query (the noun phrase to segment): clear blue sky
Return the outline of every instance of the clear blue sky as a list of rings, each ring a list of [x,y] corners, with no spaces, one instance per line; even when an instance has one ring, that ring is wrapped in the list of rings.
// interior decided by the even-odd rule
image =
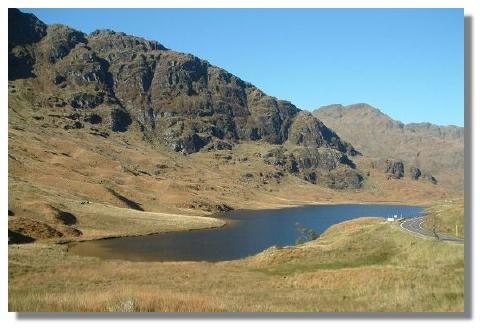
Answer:
[[[107,28],[159,41],[168,48],[193,54],[227,70],[278,98],[289,100],[302,109],[311,110],[323,105],[334,103],[348,104],[366,101],[394,118],[407,123],[425,121],[441,124],[453,124],[463,126],[463,92],[464,87],[463,58],[463,9],[395,9],[391,10],[371,9],[264,9],[260,10],[192,9],[23,9],[34,14],[47,23],[62,23],[88,33],[99,28]]]

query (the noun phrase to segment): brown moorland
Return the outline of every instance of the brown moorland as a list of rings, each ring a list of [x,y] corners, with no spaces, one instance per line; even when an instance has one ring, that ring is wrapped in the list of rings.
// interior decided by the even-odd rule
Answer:
[[[242,260],[216,263],[196,262],[136,263],[76,256],[68,253],[66,243],[73,241],[223,226],[225,222],[207,215],[234,209],[255,209],[329,203],[397,203],[430,206],[438,227],[450,233],[452,224],[463,223],[463,194],[459,188],[451,188],[457,173],[444,172],[436,185],[424,179],[396,178],[385,171],[376,158],[361,154],[320,121],[289,103],[267,95],[252,85],[193,56],[168,50],[159,43],[111,31],[97,31],[88,35],[61,25],[45,25],[34,17],[10,9],[16,33],[9,37],[8,132],[9,197],[8,202],[9,258],[9,311],[463,311],[463,245],[421,239],[379,219],[361,219],[333,226],[318,239],[300,246],[266,250],[260,254]]]

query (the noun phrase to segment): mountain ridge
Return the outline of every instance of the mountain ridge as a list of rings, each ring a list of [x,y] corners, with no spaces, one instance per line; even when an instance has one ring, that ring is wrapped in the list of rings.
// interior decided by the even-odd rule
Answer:
[[[453,174],[458,181],[459,188],[463,185],[464,147],[464,128],[452,125],[441,126],[426,122],[405,124],[388,116],[377,108],[364,103],[345,106],[338,104],[323,106],[311,113],[328,126],[336,131],[344,139],[351,142],[355,140],[356,147],[363,153],[371,157],[386,158],[397,158],[405,160],[410,164],[422,167],[430,173],[446,177]]]
[[[359,154],[352,145],[343,141],[338,135],[310,113],[301,110],[291,103],[268,95],[250,83],[193,55],[181,53],[168,49],[158,42],[106,29],[86,34],[61,24],[46,25],[33,15],[26,15],[12,8],[9,12],[9,31],[20,31],[20,35],[35,37],[12,37],[9,41],[9,80],[34,79],[36,88],[32,92],[33,106],[51,108],[62,112],[66,119],[62,127],[69,130],[90,128],[90,133],[106,137],[112,132],[140,134],[148,143],[165,145],[172,150],[186,155],[205,150],[231,149],[237,142],[250,141],[262,141],[272,145],[282,145],[290,149],[281,152],[273,151],[278,157],[274,165],[289,165],[287,171],[292,174],[299,174],[312,183],[322,181],[321,176],[327,174],[330,185],[337,186],[337,171],[344,175],[343,169],[356,170],[352,160],[343,158]],[[359,173],[347,174],[353,185],[359,187],[363,178]],[[303,151],[303,147],[316,149]]]
[[[13,69],[10,80],[17,79],[16,72],[20,71],[24,75],[28,70],[37,75],[44,88],[52,87],[49,82],[65,90],[71,89],[71,96],[77,91],[83,91],[76,99],[70,99],[70,104],[79,109],[94,108],[105,102],[115,103],[121,107],[148,132],[153,132],[149,137],[159,137],[171,143],[173,149],[188,153],[197,151],[214,139],[228,139],[232,141],[240,139],[256,140],[263,139],[272,144],[280,144],[288,140],[289,129],[300,110],[289,102],[266,95],[263,91],[224,70],[194,56],[169,50],[156,41],[151,41],[110,30],[96,30],[88,35],[60,24],[46,25],[29,15],[27,19],[19,19],[21,12],[13,11],[9,21],[11,30],[40,30],[39,36],[32,39],[13,38],[9,44],[9,60]],[[314,133],[326,138],[306,138],[319,146],[329,146],[341,151],[352,147],[343,143],[333,131],[328,131],[326,127],[305,113],[302,118],[315,129]],[[49,74],[41,69],[53,71],[55,75],[46,82],[44,77]],[[195,123],[209,125],[210,131],[197,127]],[[14,26],[16,21],[27,22],[27,27]],[[192,123],[182,119],[186,116],[197,121]],[[181,115],[182,123],[174,122]],[[298,143],[304,138],[296,138]],[[219,129],[212,131],[214,125]],[[159,124],[162,129],[156,129]]]
[[[324,105],[310,111],[313,113],[317,111],[328,110],[334,108],[341,108],[345,109],[352,108],[356,109],[363,108],[368,108],[387,117],[390,120],[396,122],[400,125],[407,126],[405,127],[412,126],[432,126],[437,127],[441,129],[446,128],[451,128],[455,129],[464,130],[465,127],[454,124],[438,124],[427,121],[417,121],[413,122],[405,123],[400,120],[395,119],[391,117],[380,109],[369,104],[364,102],[360,102],[358,103],[354,103],[346,105],[342,104],[334,104]]]

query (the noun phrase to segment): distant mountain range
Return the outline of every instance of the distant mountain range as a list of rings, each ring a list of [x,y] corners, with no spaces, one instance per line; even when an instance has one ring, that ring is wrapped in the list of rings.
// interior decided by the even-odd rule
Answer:
[[[411,164],[422,168],[432,174],[443,177],[454,175],[458,183],[463,183],[464,159],[464,128],[456,126],[440,126],[429,123],[413,123],[407,124],[394,120],[379,110],[367,104],[360,103],[347,106],[343,106],[338,104],[321,107],[313,112],[314,116],[338,133],[342,139],[352,143],[363,154],[371,157],[384,158],[395,158],[404,160]]]

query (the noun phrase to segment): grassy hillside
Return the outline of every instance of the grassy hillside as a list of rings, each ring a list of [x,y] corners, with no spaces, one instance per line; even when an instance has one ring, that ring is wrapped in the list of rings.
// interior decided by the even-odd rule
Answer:
[[[448,234],[453,236],[464,237],[464,198],[459,198],[459,199],[439,201],[433,206],[429,208],[425,223],[426,228],[433,230],[434,226],[436,232]]]
[[[81,257],[66,254],[65,246],[57,245],[34,244],[9,246],[9,311],[16,311],[464,311],[464,270],[463,245],[421,239],[400,229],[397,225],[374,219],[364,218],[338,224],[330,228],[318,239],[300,246],[279,249],[271,248],[256,256],[237,261],[215,263],[199,262],[132,262]]]

